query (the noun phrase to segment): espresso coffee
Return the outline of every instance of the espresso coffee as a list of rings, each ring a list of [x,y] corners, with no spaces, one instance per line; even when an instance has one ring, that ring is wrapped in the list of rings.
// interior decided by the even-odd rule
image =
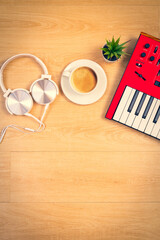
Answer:
[[[95,73],[91,68],[85,67],[82,67],[78,68],[72,73],[71,78],[71,83],[73,88],[77,91],[81,93],[87,93],[93,90],[95,87],[97,83],[97,77]]]

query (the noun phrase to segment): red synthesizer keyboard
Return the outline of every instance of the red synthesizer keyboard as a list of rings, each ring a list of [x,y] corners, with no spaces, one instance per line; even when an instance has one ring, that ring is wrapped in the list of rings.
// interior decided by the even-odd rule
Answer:
[[[107,112],[106,118],[111,119],[156,138],[156,139],[160,139],[160,39],[154,37],[145,33],[141,33],[138,40],[135,48],[133,52],[130,60],[121,80]]]

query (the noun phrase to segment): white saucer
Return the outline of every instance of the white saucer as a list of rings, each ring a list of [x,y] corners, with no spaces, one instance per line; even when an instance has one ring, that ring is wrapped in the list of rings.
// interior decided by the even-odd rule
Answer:
[[[107,78],[105,73],[103,69],[100,65],[93,61],[85,59],[80,59],[82,60],[77,60],[69,64],[64,70],[61,77],[61,87],[66,97],[71,101],[77,104],[84,105],[91,104],[95,102],[101,98],[105,92],[107,85]],[[70,85],[69,78],[70,77],[64,76],[64,72],[72,72],[73,69],[77,67],[79,67],[83,66],[89,67],[94,70],[97,76],[97,84],[95,88],[90,93],[84,94],[81,93],[79,94],[74,91]]]

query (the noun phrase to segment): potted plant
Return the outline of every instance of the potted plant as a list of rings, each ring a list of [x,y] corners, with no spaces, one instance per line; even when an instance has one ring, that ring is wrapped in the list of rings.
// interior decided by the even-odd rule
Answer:
[[[125,44],[130,41],[127,41],[123,43],[119,44],[120,40],[120,36],[116,41],[113,35],[112,40],[113,41],[110,41],[106,40],[106,44],[101,48],[103,56],[105,60],[105,61],[110,62],[114,62],[121,58],[121,56],[124,54],[128,54],[122,50],[126,48]]]

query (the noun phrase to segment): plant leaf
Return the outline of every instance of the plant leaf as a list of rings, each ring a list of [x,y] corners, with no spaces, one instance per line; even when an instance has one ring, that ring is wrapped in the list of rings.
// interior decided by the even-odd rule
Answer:
[[[120,36],[116,41],[115,43],[118,45],[120,40]]]
[[[119,56],[118,55],[115,51],[115,55],[118,60]]]
[[[102,48],[100,49],[106,52],[108,49],[109,48]]]
[[[125,54],[125,52],[121,51],[117,51],[117,54],[120,55]]]
[[[116,47],[116,50],[121,50],[126,48],[127,47],[123,47],[119,45]]]
[[[114,44],[115,43],[114,36],[112,38],[112,44]]]
[[[121,43],[123,44],[119,44],[120,40],[120,37],[115,40],[114,36],[113,36],[111,41],[110,41],[106,39],[106,43],[107,47],[104,47],[100,49],[102,50],[104,55],[107,55],[106,58],[109,59],[113,57],[114,55],[116,58],[120,58],[121,56],[121,55],[125,54],[130,55],[125,52],[122,50],[126,48],[125,44],[129,42],[131,40]]]
[[[119,46],[123,46],[131,40],[129,40],[125,42],[119,45]]]
[[[109,45],[109,41],[107,40],[106,39],[107,47]]]

